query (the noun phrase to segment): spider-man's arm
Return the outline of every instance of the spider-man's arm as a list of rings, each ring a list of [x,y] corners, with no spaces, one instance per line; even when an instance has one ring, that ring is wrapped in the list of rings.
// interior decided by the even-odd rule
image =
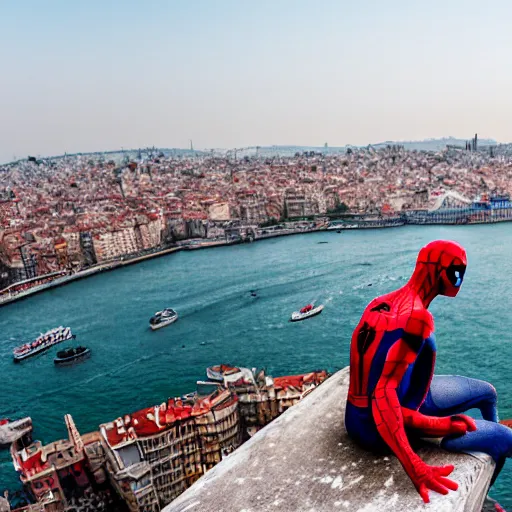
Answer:
[[[448,489],[456,490],[459,486],[454,482],[446,478],[453,470],[453,465],[441,467],[429,466],[412,450],[405,432],[402,408],[397,395],[397,389],[407,368],[416,359],[416,353],[407,342],[401,339],[394,344],[388,352],[381,376],[377,384],[372,397],[372,412],[378,430],[383,439],[394,452],[425,502],[429,502],[428,489],[447,495]],[[406,413],[408,423],[410,418],[416,416]],[[424,420],[416,417],[419,422]]]

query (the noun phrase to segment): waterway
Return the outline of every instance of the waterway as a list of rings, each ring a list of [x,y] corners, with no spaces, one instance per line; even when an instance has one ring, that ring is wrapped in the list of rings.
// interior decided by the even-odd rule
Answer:
[[[33,417],[36,438],[49,442],[66,436],[63,414],[71,413],[80,431],[96,430],[99,424],[130,412],[194,390],[196,380],[204,378],[206,366],[222,362],[252,367],[264,367],[274,376],[326,368],[333,371],[349,364],[349,338],[366,304],[374,297],[401,286],[411,273],[419,247],[436,238],[452,238],[467,247],[469,264],[462,290],[455,299],[440,297],[430,306],[435,318],[438,347],[437,373],[457,373],[491,381],[499,391],[501,417],[512,417],[512,386],[510,366],[512,362],[512,318],[510,314],[512,233],[511,224],[468,226],[409,226],[391,229],[315,233],[261,241],[256,243],[173,254],[55,288],[0,309],[0,417]],[[78,342],[92,348],[92,358],[74,367],[54,367],[53,358],[58,348],[16,366],[12,361],[12,347],[57,325],[71,326]],[[507,508],[512,508],[512,461],[508,462],[491,494]],[[147,322],[154,312],[167,306],[176,308],[181,318],[173,325],[152,333]],[[322,314],[305,322],[288,323],[290,313],[310,301],[326,304]],[[0,451],[0,489],[16,486],[17,478],[6,450]],[[249,290],[256,290],[258,297],[252,297]]]

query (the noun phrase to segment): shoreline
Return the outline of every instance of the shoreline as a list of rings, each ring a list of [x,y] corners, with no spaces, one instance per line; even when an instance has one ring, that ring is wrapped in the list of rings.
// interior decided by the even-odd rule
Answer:
[[[51,289],[63,286],[72,282],[86,278],[100,273],[112,271],[121,268],[139,263],[143,261],[165,256],[171,254],[184,251],[193,251],[251,243],[237,240],[238,241],[224,241],[206,242],[195,245],[184,245],[168,248],[152,253],[123,260],[118,260],[99,264],[88,268],[71,275],[58,278],[48,283],[41,285],[32,288],[5,299],[0,299],[0,307],[22,300]],[[328,230],[325,228],[311,230],[280,233],[274,233],[268,234],[255,238],[252,242],[286,236],[324,231]]]
[[[85,269],[73,274],[58,278],[48,283],[38,286],[32,288],[5,299],[0,299],[0,307],[32,296],[41,293],[50,289],[60,287],[75,281],[83,279],[104,272],[110,271],[130,265],[138,263],[145,260],[163,256],[183,250],[182,248],[169,248],[150,254],[129,259],[125,261],[121,260],[117,260],[112,262],[104,263]]]
[[[512,219],[506,218],[491,222],[485,221],[479,221],[468,223],[423,223],[409,222],[377,226],[373,225],[362,225],[355,227],[325,227],[300,231],[296,231],[269,233],[259,236],[250,241],[239,240],[233,241],[217,241],[171,247],[140,256],[123,260],[117,260],[99,264],[80,271],[74,274],[58,278],[50,282],[19,293],[5,299],[0,299],[0,307],[25,299],[48,290],[62,286],[103,272],[107,272],[142,262],[148,260],[161,257],[183,251],[193,251],[251,243],[264,240],[295,235],[324,232],[350,231],[376,229],[398,228],[409,225],[426,226],[440,225],[459,226],[465,226],[487,224],[495,224],[512,221]]]

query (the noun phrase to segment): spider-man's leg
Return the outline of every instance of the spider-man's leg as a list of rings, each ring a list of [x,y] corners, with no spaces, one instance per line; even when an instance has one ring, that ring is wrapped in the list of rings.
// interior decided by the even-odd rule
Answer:
[[[426,400],[420,409],[422,413],[434,416],[448,416],[461,413],[474,408],[480,409],[484,420],[477,420],[477,430],[461,436],[448,436],[443,439],[441,445],[445,449],[456,452],[477,451],[487,453],[492,456],[496,463],[496,467],[492,481],[493,484],[502,468],[507,457],[512,457],[512,429],[497,423],[498,419],[497,408],[497,396],[495,388],[490,384],[484,381],[460,376],[435,376],[432,380],[431,386]]]
[[[496,463],[496,467],[492,482],[493,483],[503,466],[506,458],[512,457],[512,429],[501,424],[483,420],[476,420],[477,430],[465,434],[460,436],[448,436],[443,439],[441,443],[441,447],[447,450],[455,452],[466,452],[477,451],[486,453],[492,456]]]
[[[498,422],[497,403],[497,396],[495,388],[490,384],[484,381],[460,376],[434,376],[426,400],[419,410],[424,414],[434,416],[448,416],[464,412],[474,408],[480,409],[483,419],[493,422]]]
[[[360,408],[355,406],[348,401],[346,405],[345,422],[345,427],[350,437],[361,446],[368,450],[378,454],[388,454],[392,451],[379,434],[372,416],[368,408]]]

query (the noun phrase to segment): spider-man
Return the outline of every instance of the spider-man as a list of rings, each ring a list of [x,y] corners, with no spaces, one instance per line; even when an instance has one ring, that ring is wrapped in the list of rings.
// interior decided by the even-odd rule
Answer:
[[[465,250],[459,244],[449,241],[433,241],[420,250],[413,275],[404,287],[373,300],[366,308],[352,336],[350,356],[350,384],[346,409],[345,423],[349,435],[364,447],[375,452],[394,452],[425,502],[429,502],[429,489],[445,495],[459,486],[447,477],[455,468],[451,465],[440,467],[427,465],[412,449],[408,439],[415,437],[442,437],[441,446],[450,451],[478,451],[488,453],[496,462],[494,480],[503,466],[505,459],[512,456],[512,429],[498,423],[496,390],[488,382],[457,376],[433,376],[436,354],[433,317],[427,308],[437,295],[456,297],[463,280],[467,263]],[[461,413],[473,408],[481,409],[483,420],[475,420]]]

